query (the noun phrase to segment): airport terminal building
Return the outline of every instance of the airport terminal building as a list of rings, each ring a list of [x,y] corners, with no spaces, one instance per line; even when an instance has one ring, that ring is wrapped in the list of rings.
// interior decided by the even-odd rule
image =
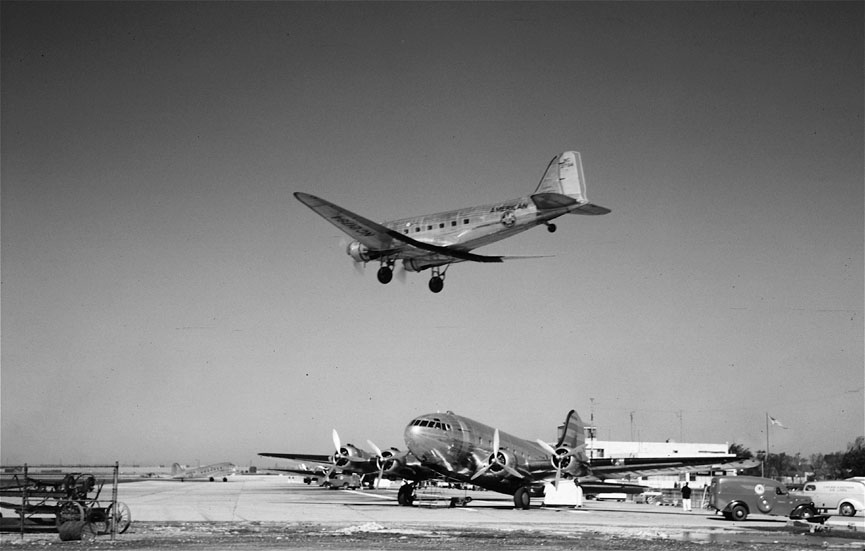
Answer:
[[[591,458],[649,458],[668,457],[672,459],[683,458],[722,456],[728,453],[729,443],[686,443],[669,441],[661,442],[619,441],[602,440],[594,438],[595,432],[591,427],[586,427],[586,454]],[[708,469],[704,471],[675,473],[642,477],[627,481],[659,489],[669,489],[678,488],[686,482],[693,488],[697,489],[709,486],[712,476],[736,475],[735,469]]]

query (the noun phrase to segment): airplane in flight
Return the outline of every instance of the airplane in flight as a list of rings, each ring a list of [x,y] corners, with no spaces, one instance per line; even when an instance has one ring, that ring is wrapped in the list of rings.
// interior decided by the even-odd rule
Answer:
[[[342,445],[335,429],[332,435],[336,452],[330,456],[322,455],[261,452],[259,456],[333,464],[331,468],[364,476],[377,473],[379,478],[406,481],[398,492],[398,504],[407,506],[413,503],[418,485],[431,479],[471,484],[496,492],[512,495],[516,509],[529,509],[531,497],[542,497],[546,483],[554,483],[557,488],[561,480],[571,480],[588,493],[641,493],[646,487],[634,484],[603,482],[608,479],[703,470],[716,465],[729,464],[737,459],[731,454],[690,457],[620,458],[591,458],[586,455],[585,426],[575,410],[571,410],[560,427],[558,439],[552,442],[519,438],[487,425],[452,412],[424,414],[412,420],[403,431],[407,452],[392,448],[385,450],[368,441],[374,452],[370,453],[351,444]]]
[[[384,285],[392,280],[395,263],[400,260],[405,271],[415,272],[430,269],[429,289],[436,294],[443,289],[445,274],[451,264],[466,261],[497,263],[517,257],[478,255],[471,250],[507,238],[542,224],[551,232],[556,231],[556,225],[550,221],[565,214],[602,215],[609,213],[609,209],[588,202],[581,158],[577,151],[565,151],[551,160],[534,192],[530,195],[497,203],[378,223],[318,197],[300,191],[294,194],[296,198],[352,238],[345,251],[357,263],[380,262],[377,279]]]
[[[222,462],[208,465],[190,468],[184,468],[178,463],[174,463],[172,466],[171,478],[180,480],[208,478],[210,482],[214,482],[217,478],[222,477],[222,482],[228,482],[227,477],[235,473],[236,469],[235,465],[229,462]]]

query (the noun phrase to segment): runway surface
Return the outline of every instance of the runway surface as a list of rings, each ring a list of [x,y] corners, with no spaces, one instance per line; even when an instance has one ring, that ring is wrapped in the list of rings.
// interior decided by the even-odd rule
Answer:
[[[341,543],[352,548],[449,548],[448,542],[465,543],[471,538],[473,549],[513,549],[534,548],[541,540],[547,549],[652,549],[661,542],[667,544],[656,549],[694,549],[711,542],[713,549],[734,549],[746,543],[750,548],[865,549],[865,540],[840,525],[825,533],[811,533],[808,527],[793,527],[787,518],[753,515],[743,522],[727,521],[706,509],[686,513],[677,508],[639,504],[586,501],[583,508],[542,508],[539,498],[528,511],[514,510],[510,496],[477,491],[468,507],[447,508],[447,499],[430,503],[442,506],[402,507],[396,503],[397,486],[387,490],[333,490],[289,482],[286,476],[233,476],[226,482],[150,480],[120,484],[118,499],[129,506],[133,520],[130,531],[117,537],[117,548],[159,548],[186,549],[231,547],[247,549],[296,548],[322,549],[339,548]],[[861,513],[854,518],[833,517],[853,526],[860,535],[865,534],[865,518]],[[464,496],[464,492],[452,491],[440,497]],[[3,543],[15,539],[4,533]]]

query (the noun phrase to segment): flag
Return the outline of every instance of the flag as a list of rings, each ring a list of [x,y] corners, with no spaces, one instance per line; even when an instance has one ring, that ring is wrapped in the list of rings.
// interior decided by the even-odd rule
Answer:
[[[771,416],[769,416],[769,419],[772,425],[776,425],[780,427],[781,428],[786,429],[788,428],[779,421]]]

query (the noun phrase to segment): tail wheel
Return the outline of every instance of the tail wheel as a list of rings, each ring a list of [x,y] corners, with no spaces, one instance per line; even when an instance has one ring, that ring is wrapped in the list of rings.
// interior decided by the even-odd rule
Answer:
[[[527,510],[530,508],[530,493],[528,488],[522,487],[515,492],[514,497],[514,504],[516,509]]]
[[[548,232],[553,233],[557,230],[557,228],[556,224],[552,223],[548,223],[550,224],[547,224],[547,228]]]

